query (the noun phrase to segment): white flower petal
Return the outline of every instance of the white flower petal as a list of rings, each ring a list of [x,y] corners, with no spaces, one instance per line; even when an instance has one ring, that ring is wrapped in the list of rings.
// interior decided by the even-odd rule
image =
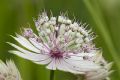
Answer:
[[[56,59],[56,61],[57,69],[60,70],[67,71],[67,67],[63,64],[63,60],[61,59]]]
[[[71,63],[69,64],[76,66],[74,67],[77,71],[78,70],[82,72],[90,71],[94,71],[101,68],[100,67],[99,65],[94,63],[95,62],[84,60],[80,60],[76,61],[76,60],[65,59],[66,62]]]
[[[76,70],[75,66],[70,63],[66,62],[64,59],[61,61],[62,65],[60,66],[64,66],[67,72],[70,72],[76,74],[84,74],[86,73],[78,70]],[[62,70],[62,69],[61,68],[61,70]],[[63,70],[64,70],[64,69],[63,68]]]
[[[43,60],[39,61],[35,61],[34,63],[39,64],[48,64],[53,60],[50,58],[50,57]]]
[[[39,64],[47,64],[47,63],[42,63],[42,61],[47,60],[50,57],[45,55],[41,55],[41,54],[25,54],[19,51],[9,51],[9,52],[17,55],[25,59],[27,59],[32,61],[36,63],[39,62]],[[41,63],[40,63],[41,62]]]
[[[0,72],[3,73],[7,73],[8,72],[8,68],[5,63],[0,60]]]
[[[111,63],[107,63],[103,57],[102,58],[102,54],[97,54],[95,57],[95,58],[97,61],[97,62],[101,67],[101,68],[95,71],[87,72],[85,76],[87,77],[85,77],[86,79],[87,80],[105,80],[103,79],[108,80],[109,80],[108,76],[113,72],[113,70],[109,71],[112,65],[112,61]],[[98,55],[98,60],[97,58]],[[101,64],[102,64],[102,65],[101,66]]]
[[[7,44],[9,44],[18,50],[26,54],[32,54],[30,53],[35,54],[39,54],[37,53],[31,52],[20,47],[12,43],[7,42],[9,43]],[[40,53],[40,52],[39,51],[39,53]]]
[[[16,41],[20,43],[20,44],[28,49],[37,53],[41,52],[36,48],[25,38],[17,34],[17,37],[13,37]]]
[[[86,76],[88,76],[88,80],[101,80],[105,79],[108,75],[108,73],[107,75],[108,71],[104,69],[101,69],[95,72],[91,72]]]
[[[69,53],[70,56],[78,56],[82,57],[87,56],[92,57],[96,55],[95,53],[79,53],[75,54],[73,53]]]
[[[45,59],[49,57],[47,54],[43,54],[39,53],[40,54],[32,52],[31,52],[20,47],[14,44],[10,43],[9,44],[14,47],[21,52],[27,55],[34,57],[34,59],[38,60],[39,62],[40,59],[44,59],[45,57]]]
[[[34,38],[30,38],[29,41],[37,48],[46,52],[50,52],[49,51],[50,48],[45,46],[41,43],[38,43]]]
[[[46,68],[48,68],[46,69],[56,70],[57,66],[56,63],[56,59],[54,57],[51,62],[50,62]]]

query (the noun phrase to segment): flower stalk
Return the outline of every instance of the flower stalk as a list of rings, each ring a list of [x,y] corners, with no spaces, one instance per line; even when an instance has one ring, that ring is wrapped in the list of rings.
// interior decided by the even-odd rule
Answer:
[[[54,70],[50,70],[50,80],[54,80]]]
[[[77,75],[77,80],[85,80],[85,76],[83,75]]]

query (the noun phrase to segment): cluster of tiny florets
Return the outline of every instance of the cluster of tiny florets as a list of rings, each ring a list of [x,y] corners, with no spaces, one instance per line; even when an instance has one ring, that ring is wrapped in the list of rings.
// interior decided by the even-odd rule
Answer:
[[[68,49],[69,47],[69,51],[71,48],[72,50],[81,51],[89,52],[96,49],[96,48],[92,47],[95,45],[92,42],[92,41],[95,37],[96,36],[92,34],[94,33],[90,31],[92,30],[88,30],[86,29],[87,25],[85,24],[78,24],[78,23],[71,20],[67,17],[63,15],[61,15],[57,17],[53,17],[53,16],[49,18],[47,15],[48,14],[44,12],[40,15],[39,16],[37,20],[35,20],[35,24],[38,31],[38,33],[40,37],[40,38],[35,35],[32,30],[33,29],[27,28],[25,29],[23,35],[26,37],[30,38],[31,37],[35,37],[37,41],[47,42],[51,47],[52,43],[51,45],[51,40],[54,36],[52,35],[55,35],[57,39],[57,42],[62,45],[65,46],[64,49]]]
[[[104,79],[109,75],[109,71],[108,68],[111,67],[105,60],[103,64],[103,58],[100,52],[101,52],[100,49],[96,48],[95,43],[94,45],[93,41],[96,37],[94,33],[90,30],[86,30],[88,25],[76,22],[69,19],[69,18],[62,14],[60,16],[56,17],[53,16],[49,17],[46,12],[44,12],[40,14],[37,20],[34,20],[37,31],[38,34],[35,34],[33,30],[30,28],[24,28],[22,35],[16,34],[16,37],[11,36],[18,42],[18,43],[22,45],[22,47],[12,43],[9,43],[9,44],[17,49],[18,50],[12,50],[8,52],[10,52],[26,59],[30,60],[35,63],[38,64],[45,64],[48,66],[45,68],[52,70],[56,70],[56,69],[69,72],[76,74],[85,74],[86,80],[95,80],[100,79],[100,80]],[[100,73],[103,75],[99,75],[97,76],[98,73]],[[103,76],[104,73],[107,76]],[[103,73],[100,72],[103,71]]]

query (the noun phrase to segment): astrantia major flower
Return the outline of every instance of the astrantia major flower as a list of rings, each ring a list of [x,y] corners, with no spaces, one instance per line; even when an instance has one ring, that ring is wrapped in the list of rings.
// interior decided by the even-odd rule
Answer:
[[[6,65],[3,61],[0,60],[0,80],[22,80],[20,74],[13,61],[9,60],[11,61],[6,61]]]
[[[33,61],[34,63],[41,64],[47,64],[47,68],[52,70],[56,70],[56,69],[70,72],[75,73],[83,73],[87,71],[93,71],[99,68],[98,64],[94,63],[91,59],[92,58],[96,55],[97,49],[93,43],[93,41],[92,41],[95,37],[91,31],[86,29],[87,25],[85,24],[80,24],[76,22],[71,20],[67,17],[63,15],[61,15],[57,17],[52,17],[54,16],[48,17],[47,15],[44,11],[38,18],[39,19],[35,20],[35,24],[38,34],[35,34],[31,28],[24,28],[22,35],[16,34],[16,37],[12,37],[23,47],[20,47],[12,43],[8,43],[11,45],[17,49],[18,50],[14,50],[10,51],[10,52],[15,54],[26,59]]]

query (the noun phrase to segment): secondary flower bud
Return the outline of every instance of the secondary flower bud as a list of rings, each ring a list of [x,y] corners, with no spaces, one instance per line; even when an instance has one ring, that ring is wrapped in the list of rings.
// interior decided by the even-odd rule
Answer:
[[[20,74],[13,61],[9,60],[11,61],[6,61],[6,63],[4,63],[4,62],[0,60],[0,80],[22,80]]]

